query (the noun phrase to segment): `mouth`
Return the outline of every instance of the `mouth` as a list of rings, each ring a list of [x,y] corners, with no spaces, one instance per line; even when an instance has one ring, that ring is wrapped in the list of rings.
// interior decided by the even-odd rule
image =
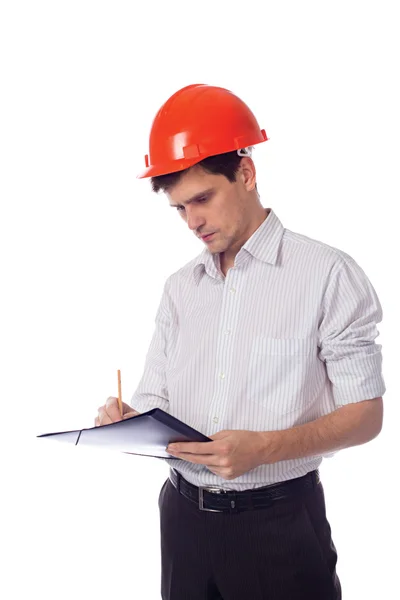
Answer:
[[[201,239],[206,242],[210,240],[211,240],[211,239],[215,232],[204,236],[201,236]]]

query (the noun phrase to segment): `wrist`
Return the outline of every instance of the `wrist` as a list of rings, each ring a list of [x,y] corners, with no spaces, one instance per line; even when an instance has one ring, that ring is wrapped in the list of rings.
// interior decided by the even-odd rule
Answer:
[[[278,431],[270,431],[260,432],[260,444],[261,448],[260,453],[262,461],[261,464],[272,464],[278,462],[282,459],[281,455],[281,451],[283,444],[283,431],[276,430]]]

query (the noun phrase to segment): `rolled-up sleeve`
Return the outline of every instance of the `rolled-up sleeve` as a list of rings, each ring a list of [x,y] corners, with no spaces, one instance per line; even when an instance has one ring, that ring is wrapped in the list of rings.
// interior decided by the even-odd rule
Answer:
[[[166,412],[169,412],[169,401],[166,377],[166,371],[168,338],[170,329],[171,317],[169,287],[169,278],[165,284],[161,300],[156,314],[154,331],[146,357],[143,375],[136,390],[131,399],[130,404],[134,409],[141,413],[148,411],[154,408],[160,408]]]
[[[322,315],[319,327],[319,358],[325,362],[328,377],[331,382],[335,404],[339,406],[383,396],[386,390],[382,372],[382,346],[374,341],[379,334],[377,323],[381,322],[383,317],[382,308],[374,288],[364,272],[354,259],[347,255],[347,259],[342,259],[333,267],[325,293],[322,305]]]

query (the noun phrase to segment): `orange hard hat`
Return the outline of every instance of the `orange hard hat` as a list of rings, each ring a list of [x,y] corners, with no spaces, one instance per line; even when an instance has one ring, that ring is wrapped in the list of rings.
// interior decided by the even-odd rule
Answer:
[[[268,140],[265,130],[261,130],[253,113],[243,101],[227,89],[203,84],[194,84],[185,87],[173,94],[158,111],[152,123],[149,142],[149,154],[145,156],[146,169],[136,177],[139,178],[151,177],[179,171],[189,168],[207,157],[245,148]]]

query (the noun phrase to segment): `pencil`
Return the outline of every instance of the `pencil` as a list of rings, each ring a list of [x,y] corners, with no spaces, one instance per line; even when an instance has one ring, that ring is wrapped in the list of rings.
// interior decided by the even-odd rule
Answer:
[[[121,416],[122,418],[123,412],[122,401],[121,382],[121,374],[120,370],[117,371],[118,375],[118,404]]]

